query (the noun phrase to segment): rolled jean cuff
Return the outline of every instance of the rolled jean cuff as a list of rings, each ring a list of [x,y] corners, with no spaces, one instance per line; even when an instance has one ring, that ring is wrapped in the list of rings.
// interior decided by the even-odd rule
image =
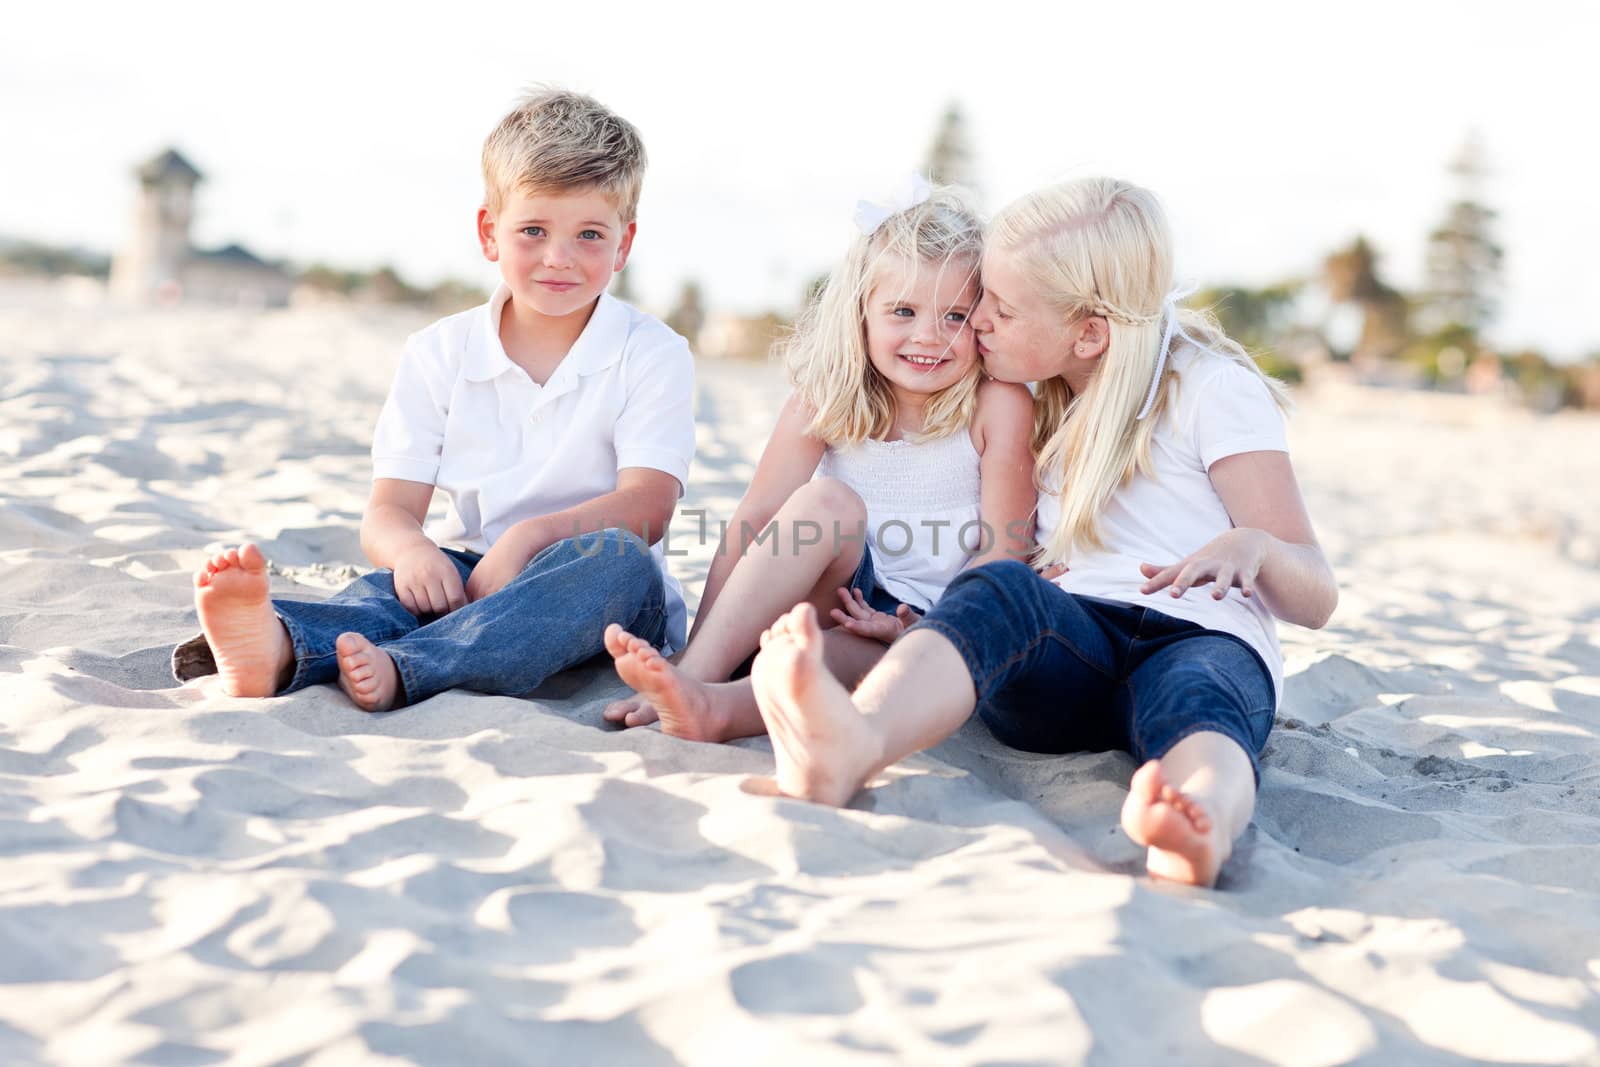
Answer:
[[[1250,763],[1256,788],[1259,792],[1261,777],[1259,758],[1248,739],[1240,736],[1236,728],[1222,722],[1197,721],[1188,724],[1171,736],[1162,739],[1159,745],[1136,755],[1136,759],[1142,763],[1163,758],[1182,741],[1195,734],[1205,732],[1216,733],[1234,742],[1243,751]]]
[[[973,682],[978,704],[982,704],[987,695],[979,689],[980,682],[987,677],[986,666],[978,655],[969,640],[956,628],[940,619],[925,617],[907,629],[901,639],[913,632],[924,629],[937,633],[951,643],[961,657]]]
[[[291,616],[275,611],[276,618],[284,626],[289,638],[294,664],[294,671],[289,682],[278,691],[279,695],[291,692],[330,680],[326,675],[329,670],[337,676],[337,654],[336,649],[322,655],[310,654],[307,638],[302,625]]]

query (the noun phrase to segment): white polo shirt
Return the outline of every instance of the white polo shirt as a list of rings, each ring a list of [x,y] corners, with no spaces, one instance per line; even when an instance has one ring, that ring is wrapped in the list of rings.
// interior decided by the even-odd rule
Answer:
[[[684,490],[694,450],[694,364],[686,341],[659,321],[603,293],[585,329],[542,387],[508,357],[498,336],[501,312],[511,293],[503,284],[486,305],[445,318],[409,337],[372,441],[373,477],[432,484],[449,495],[449,513],[426,530],[435,543],[483,553],[516,522],[562,510],[615,491],[620,469],[643,466],[671,474]],[[687,618],[680,587],[667,570],[660,540],[651,549],[667,587],[667,644],[675,649],[683,646]]]
[[[1209,467],[1227,456],[1254,451],[1287,451],[1284,419],[1260,376],[1226,358],[1184,345],[1172,354],[1171,365],[1177,373],[1176,393],[1156,424],[1151,441],[1152,476],[1138,475],[1116,490],[1099,518],[1105,549],[1079,549],[1070,560],[1070,569],[1054,581],[1066,591],[1142,606],[1239,637],[1260,654],[1281,697],[1282,658],[1274,619],[1259,596],[1245,598],[1236,587],[1218,602],[1207,584],[1173,599],[1169,589],[1143,595],[1141,561],[1163,565],[1183,560],[1234,525],[1210,480]],[[1059,499],[1050,492],[1040,494],[1038,512],[1039,534],[1042,544],[1060,519]]]

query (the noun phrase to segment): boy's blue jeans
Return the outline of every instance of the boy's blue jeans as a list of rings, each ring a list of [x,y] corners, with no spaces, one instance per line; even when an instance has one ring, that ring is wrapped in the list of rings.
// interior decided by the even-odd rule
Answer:
[[[977,712],[996,738],[1013,748],[1044,753],[1121,749],[1144,761],[1160,758],[1185,737],[1201,731],[1220,732],[1235,741],[1249,758],[1259,780],[1258,757],[1273,723],[1276,701],[1273,680],[1259,655],[1241,639],[1143,606],[1068,593],[1017,561],[999,561],[961,572],[915,629],[928,628],[947,638],[964,658],[977,692]]]
[[[614,621],[655,645],[664,640],[666,621],[665,592],[661,575],[645,543],[629,531],[612,529],[558,542],[539,552],[513,580],[496,593],[442,616],[414,617],[395,596],[392,571],[384,569],[366,575],[323,601],[272,601],[293,643],[295,671],[282,693],[338,679],[335,639],[344,632],[359,632],[387,652],[395,664],[403,687],[402,703],[415,703],[453,687],[510,696],[536,689],[548,676],[601,653],[605,627]],[[480,557],[474,553],[446,550],[465,582]]]

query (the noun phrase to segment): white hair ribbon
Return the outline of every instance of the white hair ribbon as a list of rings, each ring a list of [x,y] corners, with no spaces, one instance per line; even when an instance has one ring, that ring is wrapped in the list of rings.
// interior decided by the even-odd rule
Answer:
[[[1181,337],[1199,349],[1205,350],[1207,346],[1190,336],[1178,323],[1178,303],[1198,291],[1194,284],[1177,286],[1164,297],[1162,313],[1166,323],[1158,350],[1156,366],[1146,397],[1135,421],[1142,421],[1147,417],[1155,401],[1164,370],[1169,346],[1175,335]]]
[[[870,236],[890,216],[925,202],[930,198],[932,188],[927,179],[920,174],[913,173],[904,178],[885,202],[857,200],[853,219],[861,234]]]

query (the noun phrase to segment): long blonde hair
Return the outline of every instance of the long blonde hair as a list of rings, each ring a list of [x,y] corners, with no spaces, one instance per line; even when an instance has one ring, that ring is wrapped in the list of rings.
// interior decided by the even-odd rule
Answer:
[[[779,343],[778,350],[787,367],[792,387],[814,415],[807,432],[833,446],[844,447],[888,435],[894,427],[895,402],[887,380],[872,366],[866,349],[865,300],[887,264],[897,261],[965,272],[975,282],[982,257],[983,222],[954,188],[934,187],[926,201],[890,215],[870,233],[856,238],[842,262],[829,275],[819,295],[803,310],[792,333]],[[961,430],[972,420],[982,368],[976,359],[966,376],[930,397],[919,439],[937,439]]]
[[[1153,193],[1125,181],[1099,178],[1074,180],[1028,194],[1002,210],[989,229],[990,246],[1005,250],[1035,291],[1068,324],[1089,316],[1102,316],[1109,325],[1109,344],[1083,393],[1075,396],[1064,379],[1055,377],[1037,384],[1035,411],[1036,480],[1042,490],[1058,492],[1060,520],[1038,551],[1040,560],[1067,562],[1076,547],[1104,548],[1099,517],[1115,492],[1137,474],[1151,474],[1150,442],[1178,376],[1169,359],[1163,363],[1162,379],[1146,419],[1136,420],[1151,384],[1165,327],[1165,299],[1173,289],[1172,240],[1165,213]],[[1178,328],[1168,354],[1185,343],[1184,334],[1217,357],[1228,359],[1261,378],[1280,407],[1288,408],[1283,385],[1263,373],[1242,347],[1226,335],[1211,314],[1178,308]]]

